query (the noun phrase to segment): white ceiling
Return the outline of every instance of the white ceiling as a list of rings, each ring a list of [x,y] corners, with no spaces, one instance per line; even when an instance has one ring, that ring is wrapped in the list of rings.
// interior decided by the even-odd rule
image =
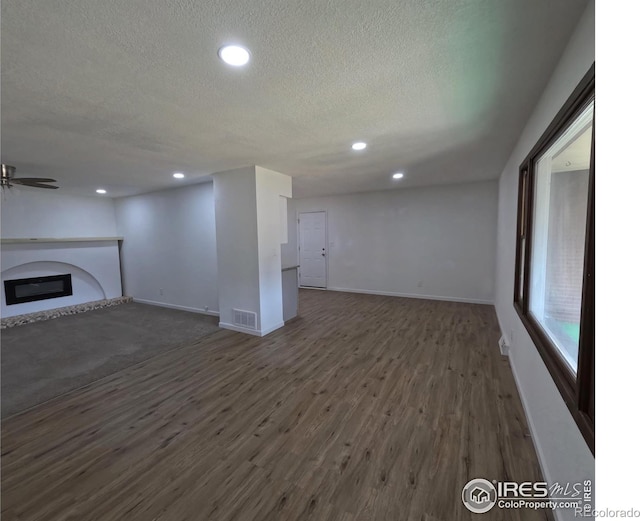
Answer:
[[[497,178],[587,1],[579,0],[128,0],[3,0],[2,6],[2,162],[17,166],[17,175],[55,177],[65,192],[92,194],[99,185],[117,197],[180,184],[170,176],[173,171],[184,171],[188,183],[218,171],[255,164],[293,176],[295,197]],[[253,59],[243,70],[227,66],[216,57],[217,48],[230,41],[248,46]],[[365,140],[370,146],[363,152],[353,152],[349,146],[355,140]],[[398,169],[406,172],[402,182],[392,182],[389,175]]]

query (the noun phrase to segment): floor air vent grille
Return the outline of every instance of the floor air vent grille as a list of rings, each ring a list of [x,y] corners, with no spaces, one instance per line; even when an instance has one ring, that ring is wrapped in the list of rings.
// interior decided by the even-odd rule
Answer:
[[[255,312],[244,311],[242,310],[233,309],[233,324],[239,326],[252,329],[256,329],[256,323],[257,317]]]

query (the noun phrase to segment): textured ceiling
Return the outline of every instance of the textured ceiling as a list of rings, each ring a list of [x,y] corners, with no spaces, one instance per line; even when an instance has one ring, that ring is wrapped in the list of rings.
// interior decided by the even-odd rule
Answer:
[[[98,185],[118,197],[179,184],[169,175],[176,170],[185,172],[188,183],[220,170],[255,164],[293,176],[295,197],[496,178],[587,2],[583,0],[181,0],[3,0],[2,11],[2,161],[17,166],[19,175],[55,177],[66,192],[92,194]],[[227,66],[216,57],[217,48],[232,41],[248,46],[253,60],[243,70]],[[366,140],[370,146],[360,154],[349,149],[353,140]],[[390,173],[401,169],[406,173],[402,182],[391,182]]]

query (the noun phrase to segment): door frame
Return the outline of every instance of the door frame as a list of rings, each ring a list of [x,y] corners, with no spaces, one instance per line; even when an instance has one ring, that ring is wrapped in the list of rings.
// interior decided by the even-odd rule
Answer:
[[[297,240],[297,257],[298,261],[297,263],[300,267],[298,270],[298,287],[306,289],[327,290],[329,286],[329,267],[328,258],[329,252],[328,229],[328,212],[324,209],[313,210],[297,211],[296,214]],[[301,286],[300,283],[301,276],[300,247],[301,242],[300,239],[300,215],[308,213],[318,213],[323,212],[325,216],[325,287],[321,287]]]

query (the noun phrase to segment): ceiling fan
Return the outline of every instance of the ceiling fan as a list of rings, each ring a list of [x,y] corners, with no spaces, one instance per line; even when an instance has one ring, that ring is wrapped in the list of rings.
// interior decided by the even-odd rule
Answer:
[[[54,179],[46,178],[18,178],[14,177],[16,168],[13,166],[2,164],[1,177],[1,186],[3,190],[6,188],[10,188],[14,185],[20,185],[39,188],[53,189],[57,189],[60,187],[47,184],[45,183],[51,183],[58,182]]]

